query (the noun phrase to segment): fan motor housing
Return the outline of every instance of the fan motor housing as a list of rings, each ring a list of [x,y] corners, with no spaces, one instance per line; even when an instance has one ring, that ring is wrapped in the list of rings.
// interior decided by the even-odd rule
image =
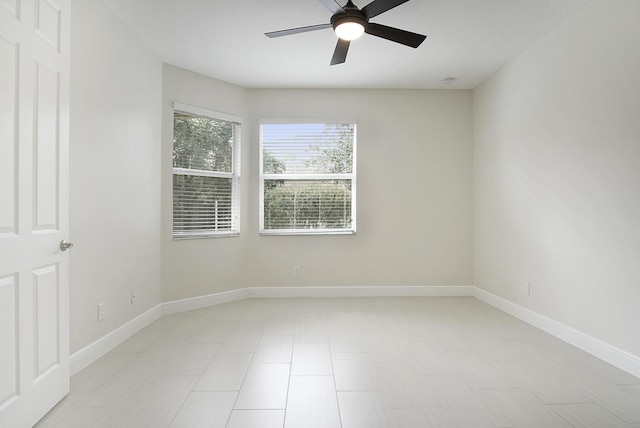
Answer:
[[[330,21],[334,30],[341,24],[347,22],[353,22],[362,25],[366,32],[368,22],[360,10],[354,9],[345,9],[343,13],[339,13],[332,16]]]

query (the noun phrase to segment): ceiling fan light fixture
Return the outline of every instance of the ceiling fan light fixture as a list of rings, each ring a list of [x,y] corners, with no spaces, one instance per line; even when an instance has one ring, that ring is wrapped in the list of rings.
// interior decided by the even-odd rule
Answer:
[[[341,39],[351,41],[356,39],[360,37],[364,34],[365,28],[360,22],[350,21],[345,20],[345,21],[338,24],[334,29],[337,36]]]
[[[416,48],[425,40],[427,36],[408,31],[371,22],[369,20],[410,0],[373,0],[361,10],[350,0],[342,7],[338,2],[340,0],[318,0],[333,13],[329,23],[295,28],[266,33],[264,34],[270,38],[284,36],[329,28],[333,28],[338,40],[330,65],[344,64],[351,41],[357,39],[365,33],[374,36],[411,47]]]
[[[347,41],[351,41],[356,39],[363,35],[366,30],[367,20],[362,15],[360,11],[356,9],[346,9],[344,13],[334,15],[331,19],[331,23],[337,36],[341,39]]]

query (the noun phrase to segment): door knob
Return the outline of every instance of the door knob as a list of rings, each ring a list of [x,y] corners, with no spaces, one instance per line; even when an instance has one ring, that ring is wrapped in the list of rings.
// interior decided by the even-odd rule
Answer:
[[[60,247],[61,251],[65,251],[72,248],[74,244],[69,242],[67,242],[64,240],[63,239],[60,243]]]

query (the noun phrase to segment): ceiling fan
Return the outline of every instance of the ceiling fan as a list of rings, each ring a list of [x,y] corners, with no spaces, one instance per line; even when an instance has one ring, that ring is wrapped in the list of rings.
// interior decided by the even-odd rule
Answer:
[[[265,33],[265,35],[271,38],[284,36],[318,30],[329,28],[333,28],[339,38],[330,65],[345,63],[348,49],[351,41],[356,39],[364,33],[369,34],[412,47],[416,48],[425,40],[426,36],[408,31],[369,22],[370,19],[404,3],[409,0],[375,0],[360,9],[349,0],[345,6],[341,6],[334,0],[318,0],[333,13],[329,23],[295,28]]]

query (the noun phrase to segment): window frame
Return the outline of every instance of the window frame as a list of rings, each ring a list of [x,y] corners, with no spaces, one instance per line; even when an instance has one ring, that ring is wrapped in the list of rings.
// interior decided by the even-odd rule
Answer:
[[[258,122],[259,170],[259,234],[266,236],[285,236],[334,235],[356,235],[357,226],[356,204],[357,170],[357,131],[358,125],[356,120],[334,119],[325,120],[317,119],[295,119],[291,120],[273,119],[263,119]],[[294,173],[264,174],[263,125],[277,125],[279,124],[285,125],[306,124],[348,124],[353,125],[352,168],[352,173],[308,173],[300,174]],[[304,181],[323,180],[351,180],[351,228],[301,229],[264,229],[264,188],[266,180]]]
[[[242,121],[240,117],[203,108],[177,102],[173,102],[172,115],[172,154],[174,149],[174,139],[175,113],[179,112],[198,117],[233,123],[233,134],[232,151],[231,172],[212,171],[177,167],[172,166],[171,183],[171,199],[172,203],[171,210],[171,231],[173,240],[185,240],[240,236],[241,218],[240,176],[241,168],[241,143]],[[231,179],[231,229],[219,230],[213,230],[209,229],[196,232],[176,232],[174,222],[174,175],[189,175],[213,178],[222,178]]]

